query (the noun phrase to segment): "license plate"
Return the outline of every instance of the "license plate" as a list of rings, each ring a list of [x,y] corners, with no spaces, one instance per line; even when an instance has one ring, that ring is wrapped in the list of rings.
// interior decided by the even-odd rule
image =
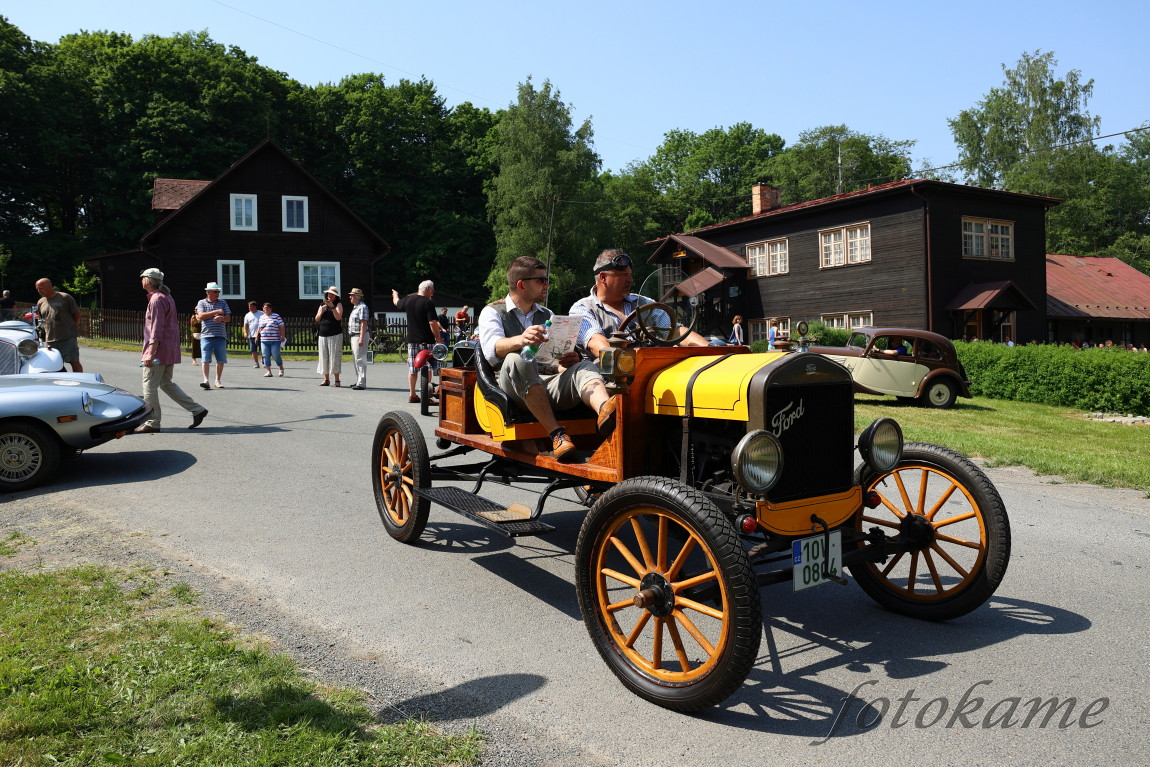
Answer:
[[[830,575],[840,576],[842,558],[841,543],[841,531],[836,530],[829,533],[829,553],[826,549],[827,539],[822,535],[812,536],[794,541],[792,545],[793,563],[793,591],[798,591],[813,587],[831,580],[823,575],[824,560]]]

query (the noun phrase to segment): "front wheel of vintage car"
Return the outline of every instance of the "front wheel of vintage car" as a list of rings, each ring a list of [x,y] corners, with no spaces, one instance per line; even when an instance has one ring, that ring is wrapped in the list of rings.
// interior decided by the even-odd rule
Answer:
[[[60,447],[54,436],[41,426],[29,423],[0,425],[0,491],[18,491],[34,487],[44,482],[54,474],[60,461]]]
[[[945,409],[952,407],[957,398],[957,390],[953,382],[943,378],[933,380],[928,386],[923,398],[924,404],[932,408]]]
[[[704,495],[667,477],[640,477],[615,485],[603,494],[584,520],[576,547],[576,585],[581,612],[593,643],[615,675],[634,693],[658,705],[680,712],[691,712],[720,703],[742,684],[756,660],[762,632],[759,592],[746,552],[730,520]]]
[[[394,539],[406,543],[418,539],[426,526],[430,504],[428,499],[414,495],[414,488],[426,488],[430,486],[430,463],[423,435],[414,417],[404,411],[393,411],[383,416],[377,425],[372,452],[372,477],[377,508],[386,530]]]
[[[900,614],[928,620],[944,620],[959,617],[979,607],[994,593],[1006,573],[1011,547],[1009,523],[1005,506],[992,482],[976,465],[956,452],[936,445],[912,442],[904,447],[902,462],[891,471],[880,474],[864,465],[859,477],[864,493],[877,492],[880,504],[874,509],[864,508],[855,519],[855,528],[862,534],[876,527],[909,547],[908,551],[890,555],[885,562],[863,562],[850,566],[851,574],[867,594],[885,607]]]

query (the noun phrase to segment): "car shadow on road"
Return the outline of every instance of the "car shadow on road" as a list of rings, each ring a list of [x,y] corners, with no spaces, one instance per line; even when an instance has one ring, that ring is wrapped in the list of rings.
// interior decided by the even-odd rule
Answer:
[[[818,743],[833,730],[834,738],[863,734],[879,725],[876,708],[868,709],[857,699],[898,701],[900,696],[917,687],[920,700],[929,701],[942,695],[955,704],[969,686],[982,680],[973,678],[960,689],[931,689],[923,685],[924,678],[951,665],[938,657],[980,651],[1020,636],[1068,634],[1087,630],[1093,624],[1085,616],[1049,605],[1006,597],[992,597],[985,605],[966,616],[947,622],[929,622],[896,615],[870,603],[856,588],[852,594],[843,589],[820,601],[801,603],[805,595],[771,594],[769,613],[764,605],[765,650],[741,687],[720,706],[698,714],[705,719],[741,729],[811,737]],[[862,691],[840,689],[814,680],[820,673],[840,667],[857,674]],[[991,680],[975,692],[989,696]],[[956,709],[951,707],[942,721],[949,721]],[[986,708],[971,716],[980,720]],[[910,712],[912,720],[921,708]]]
[[[54,481],[48,486],[48,490],[81,489],[88,487],[148,482],[166,478],[183,472],[197,462],[196,456],[187,450],[165,449],[138,449],[104,453],[96,452],[86,452],[79,459],[62,462]],[[136,437],[133,441],[138,440],[144,448],[145,441]]]
[[[380,719],[386,724],[423,716],[433,721],[470,720],[491,714],[518,699],[531,695],[544,686],[547,678],[534,674],[517,673],[487,676],[464,682],[448,689],[397,701],[380,712]]]

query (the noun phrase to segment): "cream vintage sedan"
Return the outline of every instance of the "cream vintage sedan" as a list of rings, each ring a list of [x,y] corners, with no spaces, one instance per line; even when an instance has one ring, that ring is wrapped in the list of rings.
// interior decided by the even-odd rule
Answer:
[[[914,401],[933,408],[950,408],[959,396],[970,398],[969,384],[952,342],[943,336],[932,332],[905,328],[860,328],[852,333],[846,347],[811,346],[810,350],[827,356],[851,370],[857,392],[893,395],[904,401]]]

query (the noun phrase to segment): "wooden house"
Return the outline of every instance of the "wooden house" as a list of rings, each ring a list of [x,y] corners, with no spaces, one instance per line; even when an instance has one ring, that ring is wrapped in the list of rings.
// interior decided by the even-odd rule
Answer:
[[[772,322],[785,334],[799,320],[821,320],[832,327],[901,326],[930,330],[954,338],[1046,338],[1045,210],[1058,203],[1056,199],[927,180],[905,180],[822,199],[781,206],[777,189],[760,183],[752,191],[752,215],[661,239],[649,261],[660,265],[661,294],[671,288],[694,298],[699,315],[697,330],[727,336],[732,316],[740,314],[748,321],[748,340],[764,339]]]
[[[212,181],[155,179],[152,204],[159,221],[141,237],[139,248],[97,256],[85,262],[100,274],[101,305],[107,309],[140,309],[145,305],[138,274],[147,267],[159,267],[181,310],[190,313],[209,282],[218,282],[234,314],[243,317],[249,300],[270,301],[282,316],[311,316],[326,289],[334,284],[345,298],[351,288],[358,287],[371,297],[375,267],[390,249],[386,242],[271,139],[264,141]]]

